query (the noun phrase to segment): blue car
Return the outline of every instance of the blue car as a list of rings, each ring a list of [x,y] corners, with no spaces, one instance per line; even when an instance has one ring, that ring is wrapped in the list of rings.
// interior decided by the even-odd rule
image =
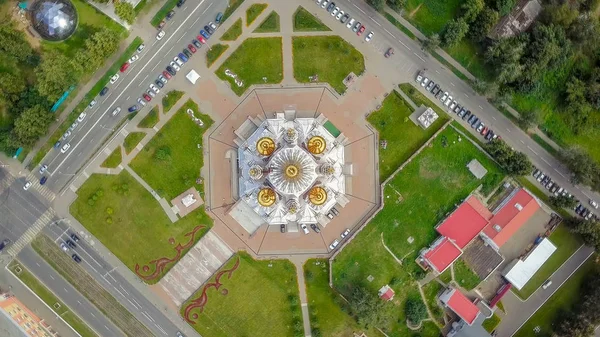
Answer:
[[[200,34],[206,39],[209,39],[210,37],[210,35],[204,30],[200,30]]]
[[[40,180],[40,185],[44,185],[45,184],[47,180],[47,176],[43,176]]]
[[[187,62],[188,61],[188,57],[182,53],[179,53],[178,56],[183,62]]]

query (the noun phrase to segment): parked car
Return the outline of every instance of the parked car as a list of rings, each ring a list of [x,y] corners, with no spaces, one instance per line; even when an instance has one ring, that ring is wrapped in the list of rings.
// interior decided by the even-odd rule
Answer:
[[[186,58],[185,62],[188,62],[186,61],[190,59],[188,58],[191,58],[193,54],[186,48],[187,49],[183,49],[182,53],[184,54]]]
[[[174,68],[170,66],[167,66],[166,69],[167,73],[172,76],[176,75],[176,72]],[[172,77],[168,77],[166,78],[170,78]]]
[[[48,165],[46,164],[44,164],[40,167],[39,172],[41,174],[43,174],[48,169]]]
[[[156,94],[160,93],[160,91],[152,82],[149,86],[151,90],[152,90],[156,93],[158,93]]]
[[[96,105],[97,101],[94,99],[89,103],[88,108],[89,109],[90,109],[94,106]]]
[[[61,149],[61,153],[63,153],[63,154],[67,152],[70,148],[70,146],[71,148],[70,143],[67,143],[66,145],[65,143]]]
[[[490,140],[494,137],[495,134],[494,133],[492,130],[488,130],[490,131],[485,135],[484,139],[489,141]]]
[[[350,229],[347,229],[340,235],[343,240],[350,232]]]
[[[179,0],[177,3],[177,7],[182,7],[183,5],[186,1],[187,0]]]
[[[85,118],[88,115],[84,112],[80,113],[80,114],[77,119],[78,122],[82,122]]]
[[[384,55],[387,59],[388,58],[394,54],[394,49],[390,47],[385,53]]]
[[[129,106],[128,110],[130,113],[138,111],[139,109],[138,105],[134,105],[130,107]]]
[[[457,106],[457,102],[456,101],[452,101],[450,105],[449,106],[449,110],[452,110],[450,111],[455,110],[453,109]]]
[[[595,200],[590,199],[589,202],[590,205],[596,209],[600,208],[599,207],[598,201],[597,203]]]
[[[115,116],[119,114],[121,110],[121,109],[122,108],[118,107],[114,109],[112,113],[112,116]]]
[[[174,60],[175,64],[179,67],[183,66],[184,64],[184,63],[179,57],[175,57]],[[181,69],[174,68],[178,71]]]
[[[157,26],[157,27],[159,30],[163,28],[166,24],[166,20],[162,20]]]
[[[100,96],[104,96],[109,92],[109,88],[108,87],[104,87],[99,94]]]
[[[204,28],[204,30],[208,32],[208,33],[212,35],[215,31],[213,28],[208,25],[205,25]]]
[[[345,14],[343,10],[341,10],[337,13],[336,18],[339,22],[344,14]]]
[[[76,254],[74,254],[73,253],[72,258],[76,263],[80,263],[81,262],[81,258]]]
[[[439,84],[435,84],[431,91],[432,94],[434,95],[438,94],[441,90],[439,86]]]
[[[544,173],[542,172],[538,177],[536,180],[539,182],[540,182],[546,177]]]
[[[145,93],[144,92],[143,97],[147,102],[150,102],[152,98],[147,94]]]
[[[208,40],[210,38],[210,34],[209,34],[204,30],[200,30],[200,34],[206,39]]]
[[[481,135],[484,136],[488,133],[488,127],[486,126],[484,126],[482,130],[480,132]]]
[[[426,90],[428,91],[432,91],[430,90],[434,87],[435,83],[436,82],[430,81],[428,85],[426,86]]]
[[[203,44],[206,44],[206,41],[203,36],[199,35],[196,36],[197,40]]]
[[[181,53],[179,53],[177,58],[176,56],[174,59],[175,63],[181,67],[183,66],[186,61],[187,63],[187,57]]]
[[[341,19],[340,21],[343,25],[344,24],[350,19],[350,16],[347,12]]]
[[[346,23],[346,27],[350,29],[352,29],[353,26],[355,22],[355,20],[356,19],[352,18]]]
[[[448,96],[445,102],[444,103],[445,106],[449,106],[452,101],[453,101],[453,97],[452,96]]]
[[[189,44],[188,46],[188,50],[192,52],[192,53],[196,53],[197,49],[195,48],[193,44]]]
[[[329,245],[329,249],[332,250],[333,250],[339,245],[339,241],[337,239],[335,240]]]
[[[145,46],[144,44],[140,44],[137,49],[136,49],[138,53],[140,53],[144,50]]]
[[[222,19],[223,15],[223,14],[224,13],[220,12],[216,15],[215,21],[218,23],[220,23]]]
[[[428,84],[430,80],[428,79],[430,78],[424,77],[422,83],[421,81],[421,86],[424,87]]]
[[[281,233],[285,233],[286,231],[286,226],[285,224],[281,224],[280,227],[280,231]]]
[[[158,80],[165,84],[168,82],[167,78],[161,74],[161,75],[158,76]]]
[[[23,190],[27,191],[32,185],[33,184],[29,181],[26,181],[26,182],[23,187]]]
[[[73,241],[75,242],[79,242],[79,237],[74,233],[73,232],[70,236]]]
[[[69,247],[75,249],[77,247],[75,243],[69,239],[67,239],[66,242]]]
[[[146,105],[146,101],[142,98],[141,97],[137,99],[137,101],[141,106],[145,106]]]
[[[216,30],[218,26],[211,21],[211,22],[208,23],[208,25],[212,30],[213,32],[216,31]]]
[[[111,83],[109,84],[114,84],[119,78],[119,74],[116,74],[112,76],[109,82]]]
[[[170,63],[171,68],[175,70],[175,72],[177,72],[181,70],[181,69],[178,65],[178,64],[172,61]],[[168,71],[168,68],[167,69]]]
[[[320,233],[320,229],[319,229],[318,225],[313,223],[314,224],[310,224],[311,229],[313,229],[316,233]]]
[[[155,83],[158,88],[162,88],[166,85],[163,82],[157,79],[155,82]]]
[[[363,25],[359,22],[356,22],[356,23],[352,29],[352,31],[356,33],[359,35],[361,35],[357,33],[359,32],[358,31],[362,26]]]
[[[441,98],[440,97],[440,101],[445,102],[449,95],[448,92],[444,92]]]
[[[156,96],[156,93],[151,90],[149,90],[149,89],[145,92],[153,98],[157,97]]]
[[[542,286],[543,290],[545,290],[552,285],[552,281],[551,280],[547,280]]]
[[[192,39],[192,43],[196,48],[200,49],[202,46],[202,45],[198,40],[194,39],[193,41]]]
[[[132,63],[138,60],[139,59],[139,55],[135,54],[129,59],[129,61],[127,62]]]
[[[301,224],[301,227],[304,233],[305,234],[309,234],[309,231],[306,225],[307,224]]]
[[[485,125],[483,122],[477,126],[476,130],[478,133],[482,133],[481,132],[485,126]]]
[[[47,176],[43,176],[40,180],[40,185],[44,185],[47,181]]]
[[[126,71],[129,68],[130,64],[131,63],[127,62],[123,64],[120,68],[120,72],[122,72],[122,73]]]
[[[156,39],[160,41],[166,34],[165,31],[161,30],[157,33],[156,38]]]
[[[175,14],[175,12],[176,11],[172,10],[168,12],[166,16],[165,15],[166,20],[170,20]]]
[[[473,128],[477,128],[477,126],[481,123],[478,117],[475,117],[471,124],[472,129]]]
[[[63,242],[61,242],[60,245],[61,250],[65,251],[63,252],[68,252],[69,250],[69,249],[65,243]]]
[[[374,35],[374,32],[370,31],[372,32],[369,32],[367,36],[365,37],[365,41],[368,42],[370,42]]]
[[[467,110],[464,116],[462,116],[462,120],[466,120],[472,115],[470,110]]]
[[[357,34],[359,37],[366,29],[366,27],[365,26],[361,26],[358,31]]]

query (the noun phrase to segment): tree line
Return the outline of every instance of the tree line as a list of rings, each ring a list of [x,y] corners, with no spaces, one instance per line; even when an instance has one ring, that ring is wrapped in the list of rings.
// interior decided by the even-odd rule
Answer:
[[[0,65],[3,69],[3,73],[0,79],[0,112],[3,122],[0,128],[0,150],[10,155],[14,153],[18,147],[31,147],[40,137],[45,134],[54,117],[50,110],[55,101],[71,86],[76,85],[83,75],[95,72],[103,63],[105,59],[118,50],[120,39],[119,34],[106,28],[101,29],[92,34],[84,43],[84,47],[79,50],[71,57],[54,50],[45,51],[34,49],[26,39],[24,33],[16,28],[10,18],[6,18],[0,25]]]

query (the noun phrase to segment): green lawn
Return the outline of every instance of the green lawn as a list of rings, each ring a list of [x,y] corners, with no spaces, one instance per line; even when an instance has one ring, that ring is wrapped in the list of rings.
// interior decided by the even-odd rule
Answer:
[[[246,11],[246,26],[250,26],[263,11],[267,8],[268,4],[260,3],[255,3],[250,6]]]
[[[254,31],[254,33],[270,33],[279,32],[280,30],[280,17],[278,13],[274,11],[272,11]]]
[[[435,33],[440,33],[443,29],[448,21],[455,18],[459,12],[463,0],[408,0],[405,6],[406,11],[404,17],[412,24],[424,34],[428,36]]]
[[[557,249],[520,291],[513,290],[517,295],[523,299],[526,299],[530,296],[549,278],[582,244],[579,240],[579,238],[570,232],[566,226],[561,225],[552,233],[549,239],[557,248]]]
[[[306,31],[331,31],[331,29],[321,21],[313,15],[303,7],[299,6],[295,12],[293,18],[293,31],[303,32]]]
[[[66,119],[50,137],[46,143],[40,148],[32,160],[30,165],[34,167],[38,165],[49,151],[53,149],[54,144],[58,141],[70,126],[85,109],[89,104],[109,82],[110,78],[119,71],[119,69],[124,62],[129,59],[143,41],[140,37],[136,37],[119,58],[102,77],[83,98],[72,112],[70,112]],[[76,93],[72,93],[74,96]]]
[[[139,143],[146,135],[146,133],[142,132],[132,132],[128,134],[124,140],[123,145],[124,149],[126,153],[127,154],[131,153]]]
[[[343,82],[344,78],[352,72],[357,75],[361,75],[364,71],[365,67],[363,55],[350,44],[338,36],[301,36],[292,38],[293,50],[294,72],[294,76],[297,81],[301,83],[310,83],[310,76],[318,75],[318,82],[328,82],[338,93],[343,93],[347,90]]]
[[[168,113],[173,106],[179,101],[184,94],[184,92],[176,90],[172,90],[167,93],[162,99],[163,112],[164,114]]]
[[[425,296],[426,302],[436,321],[443,325],[444,323],[443,316],[444,318],[444,310],[440,306],[437,299],[443,288],[437,281],[433,280],[428,283],[422,287]]]
[[[93,337],[97,336],[85,323],[62,302],[31,273],[16,260],[13,260],[8,267],[19,279],[58,315],[59,315],[78,333],[83,337]],[[19,274],[16,270],[20,270]]]
[[[195,234],[194,241],[196,241],[212,227],[212,219],[207,216],[202,207],[173,223],[169,219],[150,192],[145,189],[126,171],[122,171],[119,175],[110,175],[92,174],[77,192],[78,198],[71,204],[70,213],[129,268],[135,272],[136,263],[142,266],[149,264],[153,260],[165,257],[172,258],[176,255],[175,244],[186,244],[190,237],[184,236],[198,226],[206,226]],[[147,283],[156,283],[176,262],[168,263],[155,279],[146,280]],[[149,275],[155,269],[150,265]],[[181,253],[185,254],[190,246]],[[172,237],[174,241],[170,242]]]
[[[488,81],[493,79],[493,75],[490,68],[484,63],[483,56],[484,52],[481,47],[467,38],[465,38],[451,48],[447,48],[446,52],[450,55],[473,75],[477,78]]]
[[[223,80],[229,82],[233,91],[239,96],[245,92],[247,88],[254,84],[273,84],[280,83],[283,78],[282,37],[264,37],[262,38],[250,38],[245,40],[231,55],[221,66],[216,72],[217,76]],[[238,79],[242,81],[241,86],[238,86],[233,78],[225,75],[226,68],[236,74]]]
[[[225,41],[235,41],[242,33],[242,20],[240,17],[239,19],[235,21],[225,33],[221,36],[220,40]]]
[[[161,21],[165,18],[168,12],[174,9],[178,1],[179,0],[167,0],[164,4],[156,13],[150,21],[151,25],[157,27]]]
[[[211,49],[208,50],[206,54],[207,67],[210,67],[229,47],[229,45],[226,45],[218,43],[213,45],[212,45]]]
[[[552,325],[560,316],[565,314],[565,312],[570,310],[580,299],[579,293],[580,287],[588,273],[597,266],[595,262],[596,256],[591,256],[546,302],[517,332],[513,337],[529,337],[534,335],[533,328],[538,327],[542,330],[536,335],[543,336],[550,336],[552,333]]]
[[[141,120],[137,126],[139,128],[153,128],[159,121],[160,116],[159,115],[158,106],[154,106],[148,114]]]
[[[455,276],[455,280],[459,285],[467,290],[471,290],[475,288],[481,281],[477,274],[474,273],[466,264],[462,259],[459,259],[453,263],[454,272]]]
[[[494,331],[501,321],[500,317],[495,313],[491,317],[485,320],[484,321],[482,325],[490,334]]]
[[[121,146],[118,146],[106,159],[100,166],[106,168],[116,168],[122,161],[122,153]]]
[[[234,13],[234,11],[245,1],[243,0],[229,0],[228,2],[228,6],[225,11],[221,21],[221,24],[230,16]]]
[[[223,271],[231,269],[239,262],[238,268],[229,274],[225,274],[218,280],[222,285],[218,291],[213,287],[207,287],[206,303],[202,310],[198,308],[192,309],[188,317],[194,324],[190,325],[203,336],[220,337],[243,336],[274,336],[281,337],[303,335],[302,319],[295,266],[289,260],[253,260],[247,253],[241,252],[232,257],[221,269]],[[180,312],[185,319],[187,307],[195,300],[200,298],[203,287],[182,305]],[[215,275],[205,285],[215,282]]]
[[[195,180],[200,176],[200,170],[203,166],[202,139],[203,134],[213,123],[212,119],[207,115],[200,113],[198,106],[192,100],[188,100],[137,155],[130,163],[130,167],[146,181],[160,196],[165,197],[168,202],[191,187],[194,187],[203,194],[203,184],[196,184]],[[191,108],[196,117],[201,119],[205,124],[201,127],[197,125],[185,111]]]
[[[387,149],[379,148],[379,162],[380,180],[384,181],[405,161],[435,133],[449,119],[446,114],[441,115],[435,123],[426,130],[414,124],[409,118],[413,111],[410,105],[402,98],[398,92],[392,91],[384,100],[380,109],[369,115],[367,119],[379,132],[379,139],[387,141]]]

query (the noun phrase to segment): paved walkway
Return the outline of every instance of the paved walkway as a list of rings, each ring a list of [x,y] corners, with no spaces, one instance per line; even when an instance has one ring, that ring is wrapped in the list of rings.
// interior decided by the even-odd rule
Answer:
[[[305,335],[305,337],[311,337],[310,316],[308,310],[308,301],[306,291],[306,285],[304,275],[303,267],[306,262],[306,258],[302,257],[295,257],[290,257],[290,261],[292,261],[296,267],[298,284],[299,294],[301,305]]]

